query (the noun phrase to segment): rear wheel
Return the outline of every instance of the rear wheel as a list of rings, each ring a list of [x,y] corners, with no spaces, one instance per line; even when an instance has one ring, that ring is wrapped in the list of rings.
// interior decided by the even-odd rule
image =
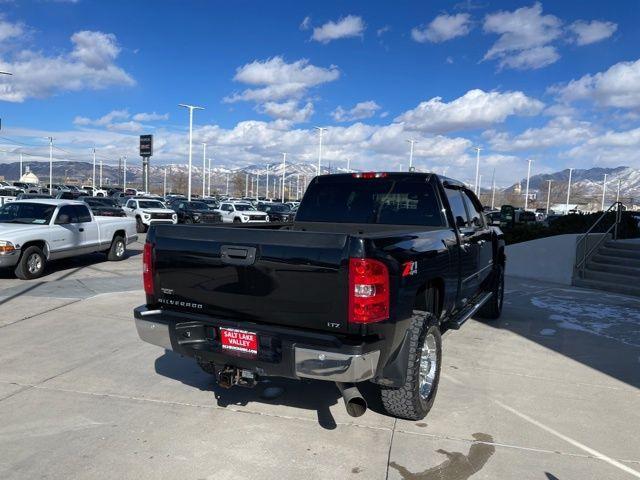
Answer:
[[[478,316],[487,319],[498,319],[502,312],[504,292],[504,268],[502,265],[498,265],[498,267],[494,270],[491,289],[492,295],[490,299],[482,306],[478,313]]]
[[[110,248],[107,253],[107,259],[110,261],[120,261],[124,259],[126,255],[126,243],[124,238],[120,236],[116,236],[113,240]]]
[[[439,382],[442,356],[441,335],[437,320],[432,313],[414,312],[409,330],[410,347],[405,384],[399,388],[381,387],[381,398],[383,406],[387,413],[395,417],[413,420],[423,419],[431,409],[435,400]]]
[[[185,224],[192,224],[193,222],[194,221],[190,218],[186,218],[184,221]]]
[[[42,250],[36,246],[30,246],[24,250],[16,267],[14,273],[19,279],[28,280],[39,278],[44,272],[46,264],[46,258]]]

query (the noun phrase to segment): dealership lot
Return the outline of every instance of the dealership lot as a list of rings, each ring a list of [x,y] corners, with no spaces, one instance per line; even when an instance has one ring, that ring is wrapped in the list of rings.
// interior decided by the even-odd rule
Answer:
[[[363,388],[372,408],[360,419],[347,416],[338,390],[331,384],[275,380],[253,389],[222,390],[191,361],[138,340],[130,311],[143,302],[140,268],[141,243],[135,243],[128,260],[109,264],[98,255],[54,263],[48,276],[32,282],[17,281],[7,272],[0,272],[0,478],[302,478],[497,479],[597,479],[640,478],[640,445],[637,434],[640,414],[640,299],[508,278],[504,314],[498,323],[470,321],[459,331],[445,334],[443,376],[435,408],[423,422],[396,420],[381,414],[371,388]],[[285,388],[276,399],[266,397],[271,385]]]

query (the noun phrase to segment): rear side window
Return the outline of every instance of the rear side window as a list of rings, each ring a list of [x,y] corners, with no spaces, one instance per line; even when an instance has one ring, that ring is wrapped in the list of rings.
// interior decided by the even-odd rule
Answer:
[[[456,225],[459,228],[464,228],[469,226],[469,221],[464,203],[460,189],[445,188],[447,196]]]
[[[57,215],[56,220],[56,224],[61,223],[66,223],[64,220],[68,221],[68,223],[77,223],[78,221],[75,209],[72,205],[66,205],[61,207]]]
[[[91,222],[91,215],[89,211],[88,207],[81,205],[76,205],[74,207],[78,223],[86,223]]]
[[[317,182],[310,185],[296,216],[298,222],[323,222],[434,226],[438,227],[446,225],[440,204],[432,185],[420,179],[412,180],[391,178],[373,179],[353,179],[331,182]]]
[[[478,208],[472,200],[468,191],[463,191],[462,195],[463,195],[469,216],[471,226],[476,227],[483,227],[482,214]]]

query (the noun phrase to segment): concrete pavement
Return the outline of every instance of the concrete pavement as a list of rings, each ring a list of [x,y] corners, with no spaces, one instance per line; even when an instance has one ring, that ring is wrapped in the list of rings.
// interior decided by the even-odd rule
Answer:
[[[0,479],[60,478],[311,479],[409,479],[413,480],[516,479],[640,479],[640,299],[509,278],[504,315],[499,322],[469,321],[462,330],[445,334],[441,385],[433,412],[421,423],[398,420],[382,415],[373,387],[363,388],[372,408],[361,418],[348,417],[335,386],[319,382],[296,382],[276,379],[253,390],[222,390],[190,360],[138,341],[130,310],[144,301],[140,285],[140,247],[137,243],[131,258],[119,263],[107,263],[98,255],[55,265],[51,274],[37,282],[22,282],[0,273]],[[270,401],[260,395],[270,385],[283,386],[284,394]]]

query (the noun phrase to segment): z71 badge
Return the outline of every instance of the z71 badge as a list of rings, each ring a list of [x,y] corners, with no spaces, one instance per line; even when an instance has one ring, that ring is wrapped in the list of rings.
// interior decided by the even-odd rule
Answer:
[[[405,277],[410,276],[417,275],[418,271],[418,265],[417,261],[408,261],[410,262],[405,262],[403,265],[403,269],[402,276]]]

